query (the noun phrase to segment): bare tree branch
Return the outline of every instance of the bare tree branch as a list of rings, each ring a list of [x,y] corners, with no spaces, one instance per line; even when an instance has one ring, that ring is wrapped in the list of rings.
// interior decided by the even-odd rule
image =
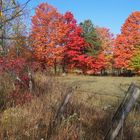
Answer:
[[[10,17],[10,18],[3,21],[2,22],[1,24],[3,25],[4,24],[22,15],[23,14],[19,14],[22,12],[23,12],[23,11],[27,5],[31,0],[27,0],[27,1],[24,5],[21,10],[20,10],[14,15]]]
[[[17,40],[17,37],[1,37],[0,35],[0,39],[11,40]],[[26,39],[28,37],[23,37]]]
[[[20,5],[16,5],[13,7],[2,10],[2,14],[4,12],[6,12],[10,10],[15,9],[19,7],[23,7],[27,2],[24,3]],[[30,1],[32,0],[29,0],[28,4]]]

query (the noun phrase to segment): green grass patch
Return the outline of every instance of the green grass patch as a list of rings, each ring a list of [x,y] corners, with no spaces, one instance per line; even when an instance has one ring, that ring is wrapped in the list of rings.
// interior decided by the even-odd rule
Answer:
[[[118,105],[126,93],[127,90],[129,86],[132,82],[137,83],[135,84],[140,85],[140,77],[107,77],[93,76],[75,75],[66,75],[68,76],[58,77],[58,79],[67,84],[72,86],[76,86],[78,87],[76,91],[74,96],[77,98],[78,98],[79,102],[83,102],[86,104],[91,106],[102,107],[102,108],[108,106],[116,106],[117,103]]]

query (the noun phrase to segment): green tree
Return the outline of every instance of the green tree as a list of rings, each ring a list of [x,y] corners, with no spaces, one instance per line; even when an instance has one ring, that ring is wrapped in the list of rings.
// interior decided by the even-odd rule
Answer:
[[[140,70],[140,50],[138,47],[137,52],[136,50],[133,56],[130,61],[130,63],[131,69],[135,71],[135,72],[139,72]]]
[[[86,46],[87,50],[86,48],[85,53],[91,56],[95,56],[96,55],[100,52],[102,48],[101,47],[101,42],[96,32],[96,29],[93,24],[91,20],[85,20],[85,21],[80,23],[80,25],[83,30],[82,35],[84,38],[88,46],[87,48]]]

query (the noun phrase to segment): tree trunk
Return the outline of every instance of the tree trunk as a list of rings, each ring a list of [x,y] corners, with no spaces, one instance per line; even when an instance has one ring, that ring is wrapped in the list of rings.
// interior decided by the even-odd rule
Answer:
[[[56,57],[54,60],[54,72],[56,75],[57,71],[57,66]]]
[[[65,58],[63,58],[62,63],[62,73],[66,73],[66,71],[65,66],[66,66],[65,62]]]

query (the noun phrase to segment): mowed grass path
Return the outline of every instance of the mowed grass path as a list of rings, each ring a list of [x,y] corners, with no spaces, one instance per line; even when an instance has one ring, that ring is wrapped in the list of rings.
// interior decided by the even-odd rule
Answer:
[[[109,105],[113,106],[120,103],[120,102],[123,98],[129,86],[132,82],[137,83],[135,84],[140,85],[140,77],[109,77],[93,76],[75,75],[66,75],[68,76],[59,77],[57,78],[63,82],[71,86],[76,86],[78,87],[75,92],[74,97],[78,99],[79,102],[83,102],[88,105],[93,106],[100,107],[111,106]]]

